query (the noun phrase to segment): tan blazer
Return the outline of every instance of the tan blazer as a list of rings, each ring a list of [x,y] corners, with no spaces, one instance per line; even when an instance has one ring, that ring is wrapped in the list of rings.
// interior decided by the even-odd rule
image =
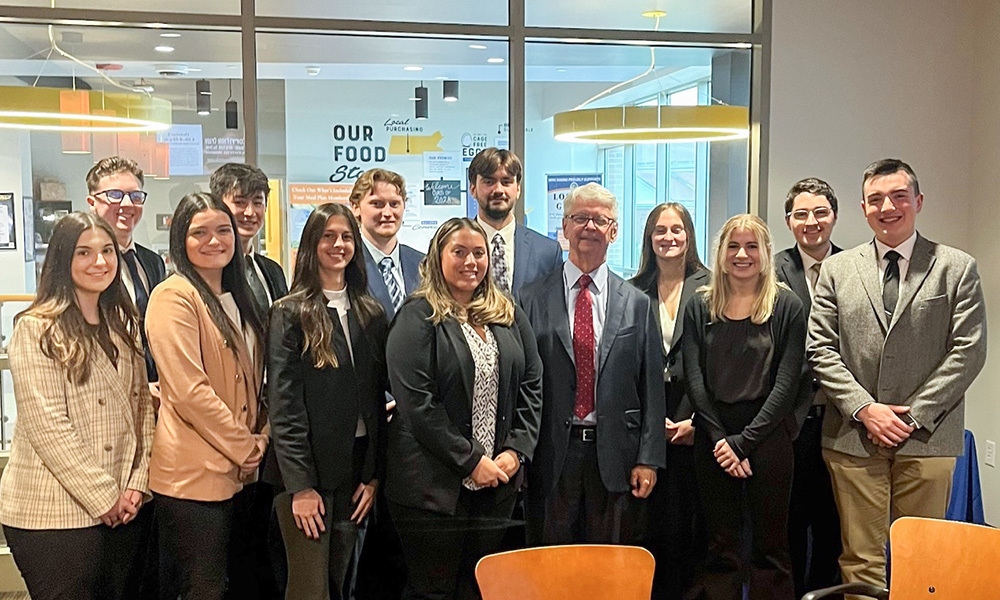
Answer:
[[[146,379],[144,357],[127,346],[124,341],[112,335],[119,352],[117,368],[103,351],[94,351],[89,359],[90,375],[84,384],[70,384],[65,367],[41,353],[38,342],[49,321],[32,316],[25,316],[17,320],[8,349],[18,415],[9,462],[0,481],[0,521],[5,525],[28,529],[64,529],[90,527],[101,523],[99,517],[111,509],[125,489],[134,489],[148,495],[148,463],[154,428],[153,408]]]
[[[150,297],[145,323],[149,345],[158,368],[161,388],[161,402],[150,464],[150,488],[154,492],[175,498],[203,501],[220,501],[229,499],[242,489],[238,468],[256,448],[253,433],[263,429],[258,422],[258,396],[262,374],[261,351],[257,351],[253,361],[242,337],[234,354],[212,320],[207,307],[192,284],[175,273],[156,287]]]

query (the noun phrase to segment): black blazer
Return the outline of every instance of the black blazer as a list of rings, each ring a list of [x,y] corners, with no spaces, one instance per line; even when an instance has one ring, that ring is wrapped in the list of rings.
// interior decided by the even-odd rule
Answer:
[[[664,469],[666,460],[664,438],[665,407],[663,377],[662,340],[648,297],[613,273],[609,273],[607,312],[597,356],[597,453],[602,482],[609,492],[622,493],[629,491],[631,469],[638,464]],[[563,267],[524,288],[518,297],[535,333],[539,353],[545,366],[543,384],[544,398],[540,437],[531,470],[529,489],[545,494],[553,490],[558,481],[568,448],[575,397],[576,370],[563,279]]]
[[[562,265],[563,261],[563,252],[558,242],[534,231],[518,223],[515,227],[514,240],[514,266],[511,287],[511,294],[516,295],[522,287],[542,277]]]
[[[279,263],[255,251],[253,256],[264,277],[271,299],[272,304],[284,296],[288,294],[288,287],[284,272]]]
[[[683,379],[683,354],[680,350],[683,331],[683,321],[684,307],[699,287],[706,285],[710,282],[710,270],[700,268],[685,278],[682,288],[669,351],[664,357],[664,379],[674,384],[671,389],[671,393],[666,398],[666,413],[668,418],[675,422],[691,418],[694,411],[692,403],[684,392]],[[655,278],[643,285],[636,277],[628,281],[645,293],[649,297],[658,330],[662,332],[659,305],[657,282]]]
[[[161,256],[154,251],[136,243],[135,247],[137,260],[145,275],[149,285],[149,294],[161,282],[166,278],[165,264]],[[158,382],[158,372],[152,354],[149,349],[148,343],[144,343],[144,358],[146,367],[147,377],[150,382]],[[139,315],[144,320],[145,315]],[[145,332],[142,337],[145,342]],[[142,282],[133,282],[138,285]]]
[[[384,351],[388,325],[383,313],[377,315],[362,329],[353,309],[348,314],[354,363],[352,368],[350,356],[338,356],[340,367],[315,368],[312,352],[303,355],[304,337],[301,325],[301,300],[297,297],[289,297],[273,305],[269,313],[267,359],[267,393],[273,452],[269,453],[276,461],[278,469],[265,468],[265,479],[294,493],[303,489],[332,490],[347,482],[352,470],[352,452],[359,415],[364,421],[370,439],[362,471],[362,483],[379,478],[384,463],[386,367]],[[335,309],[328,308],[337,336],[343,335]]]
[[[782,251],[775,256],[775,269],[778,280],[786,284],[799,298],[803,305],[803,310],[806,323],[808,323],[811,307],[811,300],[801,255],[796,245]],[[803,362],[803,376],[800,383],[799,398],[795,413],[795,436],[797,436],[807,416],[815,395],[819,388],[819,384],[811,370],[807,361]],[[832,244],[831,255],[841,252],[841,248]]]
[[[432,310],[425,298],[411,297],[404,304],[394,319],[388,338],[387,359],[393,366],[389,374],[392,392],[397,402],[397,415],[389,423],[386,494],[390,500],[406,506],[454,515],[463,478],[470,475],[485,451],[473,438],[472,414],[475,368],[471,352],[458,322],[450,319],[436,325],[429,320]],[[515,321],[511,326],[490,325],[499,351],[499,381],[494,456],[510,448],[531,460],[536,445],[542,409],[541,375],[542,365],[528,321],[520,310],[515,310]],[[521,476],[497,488],[496,503],[517,492]]]
[[[360,245],[364,254],[369,293],[382,304],[387,316],[391,321],[396,311],[390,297],[379,267],[365,244],[361,241]],[[420,283],[419,266],[424,254],[410,247],[400,243],[400,266],[404,282],[404,295],[408,295],[413,292]]]

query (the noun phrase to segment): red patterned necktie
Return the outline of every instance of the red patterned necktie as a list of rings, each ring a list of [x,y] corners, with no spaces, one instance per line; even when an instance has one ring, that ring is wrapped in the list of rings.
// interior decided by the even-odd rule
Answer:
[[[573,338],[573,346],[576,368],[576,388],[574,414],[577,419],[583,419],[594,410],[595,369],[594,350],[594,331],[592,298],[589,286],[592,280],[589,275],[583,274],[579,279],[579,292],[576,299],[575,306]]]

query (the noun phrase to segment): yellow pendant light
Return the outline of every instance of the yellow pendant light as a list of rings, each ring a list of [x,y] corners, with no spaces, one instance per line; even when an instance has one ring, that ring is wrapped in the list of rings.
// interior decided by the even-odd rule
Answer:
[[[555,140],[580,143],[629,143],[634,144],[709,141],[719,141],[745,138],[749,136],[748,122],[749,112],[747,107],[737,106],[629,106],[566,111],[555,115],[553,126]]]
[[[167,130],[172,124],[171,105],[169,101],[135,93],[121,93],[97,91],[77,91],[71,93],[88,95],[88,102],[79,102],[64,112],[61,100],[67,90],[43,87],[0,86],[0,129],[26,129],[65,132],[147,132]],[[100,111],[90,111],[89,106],[102,107]]]

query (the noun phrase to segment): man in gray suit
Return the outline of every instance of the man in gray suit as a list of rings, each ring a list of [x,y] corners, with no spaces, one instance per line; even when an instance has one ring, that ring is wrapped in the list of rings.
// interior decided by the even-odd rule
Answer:
[[[656,483],[656,469],[665,467],[664,424],[665,410],[661,337],[649,298],[609,270],[606,261],[608,247],[617,237],[617,201],[612,193],[593,182],[573,190],[565,200],[563,225],[570,247],[568,263],[522,289],[518,299],[534,330],[543,364],[543,412],[538,444],[528,470],[528,541],[533,544],[616,543],[623,541],[622,518],[629,491],[636,498],[647,498]]]
[[[833,409],[826,411],[823,430],[823,455],[831,474],[836,502],[842,519],[843,553],[839,562],[845,583],[859,582],[886,585],[884,551],[890,518],[904,516],[943,517],[947,508],[955,459],[963,452],[964,393],[983,366],[986,353],[986,314],[975,260],[962,251],[926,240],[916,232],[915,221],[924,201],[912,167],[895,158],[875,162],[864,171],[862,208],[876,239],[826,259],[819,278],[809,322],[809,361]]]
[[[558,242],[534,231],[516,222],[514,212],[515,205],[519,198],[523,169],[521,160],[511,151],[495,148],[486,148],[474,157],[468,168],[469,192],[478,202],[478,213],[476,218],[487,234],[491,256],[491,265],[494,278],[503,291],[516,295],[521,287],[551,272],[563,263],[562,250]]]

